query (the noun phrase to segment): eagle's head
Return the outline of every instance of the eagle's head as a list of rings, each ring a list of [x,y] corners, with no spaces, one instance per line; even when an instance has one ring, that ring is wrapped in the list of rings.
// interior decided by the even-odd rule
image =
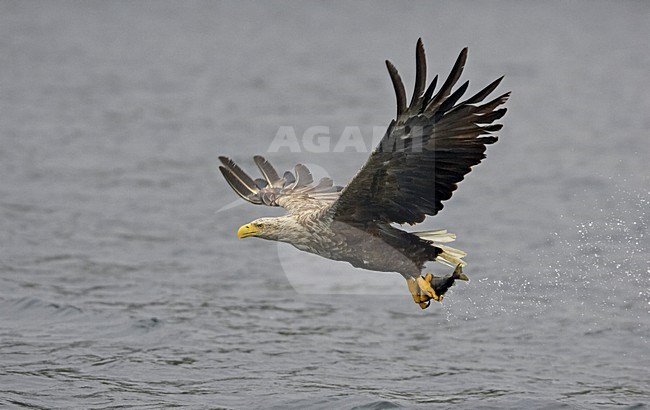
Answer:
[[[270,217],[260,218],[253,221],[240,227],[237,233],[238,238],[255,237],[271,240],[284,240],[292,229],[293,224],[285,216],[276,218]]]

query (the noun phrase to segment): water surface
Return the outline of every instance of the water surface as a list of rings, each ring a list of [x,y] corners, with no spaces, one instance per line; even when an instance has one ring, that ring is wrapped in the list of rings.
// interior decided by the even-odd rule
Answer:
[[[197,408],[371,408],[451,406],[497,408],[644,407],[650,400],[649,351],[650,275],[648,244],[650,68],[650,7],[643,2],[445,3],[402,3],[42,2],[3,1],[0,10],[0,404],[18,408],[156,408],[178,406]],[[294,126],[299,137],[312,125],[330,126],[333,145],[347,126],[358,126],[369,146],[373,127],[386,125],[394,113],[394,95],[382,60],[392,59],[407,84],[413,84],[415,40],[425,39],[430,75],[447,73],[461,48],[469,45],[470,92],[505,73],[502,89],[514,91],[499,142],[488,149],[488,159],[470,174],[440,215],[424,224],[423,229],[445,227],[458,234],[457,246],[467,251],[469,283],[453,287],[444,302],[422,311],[414,305],[400,276],[339,276],[312,291],[297,279],[344,272],[338,263],[312,259],[262,240],[237,241],[236,227],[261,215],[278,215],[277,210],[247,205],[227,207],[236,198],[217,171],[217,155],[229,155],[252,171],[252,154],[262,153],[284,170],[299,162],[312,163],[344,185],[369,153],[266,152],[280,126]]]

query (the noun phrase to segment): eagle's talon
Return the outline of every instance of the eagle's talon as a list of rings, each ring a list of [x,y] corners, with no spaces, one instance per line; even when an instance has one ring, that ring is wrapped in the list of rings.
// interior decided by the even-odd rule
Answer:
[[[432,274],[428,273],[424,276],[407,279],[407,284],[410,292],[415,303],[419,305],[421,309],[425,309],[429,306],[432,299],[436,301],[442,301],[442,295],[439,296],[431,286]]]
[[[429,273],[422,277],[417,277],[417,283],[420,289],[420,292],[424,294],[430,298],[439,302],[440,298],[432,287],[430,282],[433,277],[434,276]]]
[[[416,282],[414,278],[410,278],[408,279],[407,280],[407,285],[415,303],[418,304],[421,302],[420,293],[419,294],[419,289]]]
[[[433,293],[432,299],[437,301],[441,303],[443,299],[443,295],[438,295],[431,285],[431,281],[432,281],[434,277],[431,273],[427,273],[424,277],[424,281],[426,281],[426,285],[430,286]]]

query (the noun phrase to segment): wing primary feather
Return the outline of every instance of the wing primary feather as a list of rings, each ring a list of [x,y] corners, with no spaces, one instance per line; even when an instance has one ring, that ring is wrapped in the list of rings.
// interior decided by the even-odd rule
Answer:
[[[433,79],[432,81],[425,92],[422,98],[422,105],[420,109],[420,113],[422,113],[425,109],[427,107],[428,103],[432,96],[436,86],[437,85],[438,75],[436,75]]]
[[[292,184],[296,181],[296,179],[293,174],[289,171],[285,171],[285,172],[283,175],[284,182],[284,186],[286,186]]]
[[[386,60],[386,65],[396,94],[397,114],[397,119],[406,109],[406,94],[405,90],[404,85],[398,72],[394,65],[390,61]]]
[[[460,53],[447,79],[443,84],[441,88],[428,104],[426,110],[431,112],[435,111],[438,107],[449,95],[451,90],[462,74],[467,58],[468,50],[466,46]]]
[[[461,105],[468,104],[474,104],[479,103],[485,99],[489,94],[493,92],[503,79],[504,75],[491,83],[473,96],[466,100],[461,103]]]
[[[263,157],[259,155],[254,156],[254,161],[268,183],[269,186],[275,187],[279,187],[281,180],[277,172],[271,164]]]
[[[443,114],[454,106],[455,103],[460,99],[467,89],[470,81],[467,81],[462,85],[441,104],[437,111]]]
[[[254,200],[254,196],[258,191],[252,189],[241,181],[230,169],[223,166],[218,167],[226,180],[233,190],[242,198],[252,203],[258,204],[262,203]]]
[[[423,43],[421,38],[419,38],[416,47],[416,75],[414,89],[411,101],[409,107],[416,107],[419,103],[423,92],[426,85],[426,58]]]
[[[496,98],[491,101],[480,106],[476,108],[476,113],[481,114],[491,112],[495,108],[505,103],[510,96],[510,92],[508,92]]]
[[[500,130],[503,128],[503,124],[495,124],[491,125],[482,127],[482,130],[488,132],[495,132]]]
[[[219,158],[223,165],[232,173],[234,177],[241,181],[241,183],[248,187],[249,190],[254,190],[256,186],[252,178],[241,169],[233,160],[229,158],[224,156],[220,156]]]
[[[318,193],[323,192],[331,192],[333,189],[333,181],[331,178],[327,177],[322,177],[317,184],[310,189],[310,192]]]
[[[313,178],[310,171],[305,165],[301,164],[297,164],[295,167],[296,180],[295,184],[295,188],[307,186],[313,182]]]
[[[496,120],[500,119],[504,116],[506,112],[506,108],[503,108],[496,110],[489,113],[479,116],[475,119],[476,124],[489,124]]]

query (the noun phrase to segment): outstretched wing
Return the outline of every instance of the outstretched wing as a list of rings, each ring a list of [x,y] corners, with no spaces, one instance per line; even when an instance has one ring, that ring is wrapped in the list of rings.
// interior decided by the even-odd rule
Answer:
[[[305,210],[311,208],[321,208],[329,205],[337,199],[343,187],[334,185],[330,178],[324,177],[315,185],[311,173],[307,167],[301,164],[295,165],[294,172],[286,171],[281,178],[272,165],[263,156],[255,156],[254,161],[264,178],[253,179],[247,174],[231,159],[223,156],[219,157],[222,164],[219,168],[228,183],[239,196],[251,203],[270,206],[280,206],[292,212]]]
[[[492,124],[506,113],[506,108],[496,108],[505,103],[510,93],[506,93],[489,102],[481,104],[498,85],[503,77],[496,80],[468,99],[458,103],[467,89],[469,82],[465,82],[456,91],[452,90],[460,77],[467,58],[467,48],[462,50],[449,76],[437,93],[433,95],[437,80],[437,75],[426,90],[426,64],[423,44],[420,38],[416,48],[416,69],[415,88],[410,104],[406,107],[406,95],[403,83],[396,69],[390,62],[385,61],[397,96],[397,117],[391,123],[385,136],[363,167],[341,193],[340,197],[331,209],[334,219],[351,223],[378,221],[415,224],[423,221],[426,215],[436,215],[443,207],[442,202],[450,198],[457,185],[471,169],[485,157],[486,145],[496,142],[497,136],[488,135],[501,129],[502,124]]]

